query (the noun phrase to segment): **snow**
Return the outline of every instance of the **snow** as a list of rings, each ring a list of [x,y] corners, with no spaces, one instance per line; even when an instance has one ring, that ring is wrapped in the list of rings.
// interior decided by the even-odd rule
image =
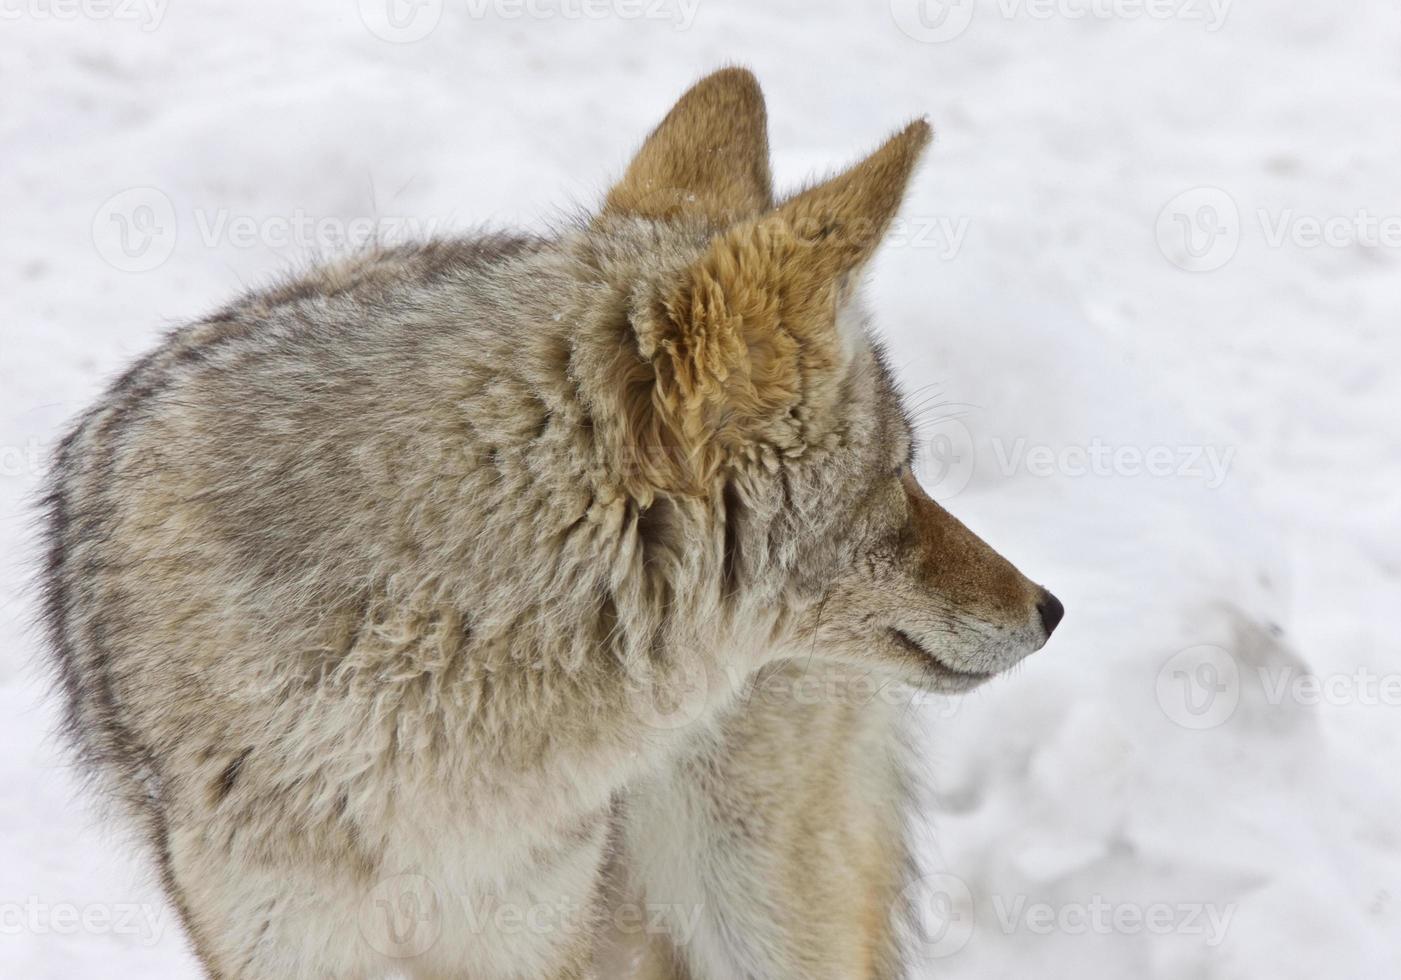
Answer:
[[[924,481],[953,511],[1064,600],[1069,614],[1051,644],[1014,673],[959,703],[925,702],[924,885],[909,895],[923,923],[921,977],[1370,978],[1401,975],[1401,658],[1389,619],[1401,605],[1400,216],[1401,9],[1378,2],[1303,4],[1185,0],[951,0],[943,22],[916,0],[750,2],[658,0],[362,0],[337,4],[138,0],[9,0],[0,7],[0,205],[3,209],[0,385],[0,726],[0,976],[32,978],[193,976],[196,968],[150,877],[82,803],[50,735],[55,713],[33,659],[31,497],[59,428],[161,331],[352,237],[545,222],[596,200],[637,142],[691,80],[725,62],[753,66],[768,92],[776,174],[787,187],[852,159],[912,116],[928,114],[939,137],[868,289],[902,377],[923,407]]]

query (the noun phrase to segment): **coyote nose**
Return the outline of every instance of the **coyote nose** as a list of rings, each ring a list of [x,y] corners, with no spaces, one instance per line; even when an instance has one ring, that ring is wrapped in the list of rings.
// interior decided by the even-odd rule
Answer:
[[[1048,638],[1063,618],[1064,612],[1063,604],[1049,591],[1042,589],[1043,595],[1037,607]]]

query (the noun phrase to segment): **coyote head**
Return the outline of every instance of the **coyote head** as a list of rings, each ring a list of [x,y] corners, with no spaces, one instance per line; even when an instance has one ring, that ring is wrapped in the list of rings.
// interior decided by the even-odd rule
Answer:
[[[932,130],[916,120],[841,175],[777,202],[771,188],[763,97],[751,73],[729,68],[709,76],[687,92],[643,145],[606,202],[594,228],[654,252],[651,270],[631,292],[628,315],[638,361],[624,379],[626,436],[619,452],[633,452],[642,495],[690,495],[720,500],[727,587],[797,609],[779,642],[801,641],[801,651],[894,671],[908,681],[943,691],[968,689],[1042,646],[1062,617],[1062,606],[925,494],[911,472],[915,439],[880,348],[871,340],[857,296],[860,275],[891,223]]]

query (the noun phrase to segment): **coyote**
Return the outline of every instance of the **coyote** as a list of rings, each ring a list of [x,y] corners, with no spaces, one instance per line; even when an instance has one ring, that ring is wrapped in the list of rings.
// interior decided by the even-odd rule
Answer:
[[[932,130],[916,120],[845,172],[778,201],[772,193],[763,95],[750,72],[731,67],[700,80],[652,132],[597,212],[549,235],[491,235],[370,249],[229,305],[177,331],[117,380],[58,447],[46,500],[45,621],[77,758],[149,853],[207,977],[234,980],[403,976],[475,980],[893,978],[904,969],[900,896],[910,877],[906,838],[908,752],[898,704],[858,693],[867,677],[939,692],[966,692],[1044,645],[1063,607],[925,495],[911,473],[912,427],[857,295],[861,273],[893,219]]]

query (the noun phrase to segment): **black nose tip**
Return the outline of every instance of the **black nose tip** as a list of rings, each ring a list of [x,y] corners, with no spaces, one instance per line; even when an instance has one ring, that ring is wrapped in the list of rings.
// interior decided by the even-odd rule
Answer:
[[[1063,618],[1064,612],[1063,604],[1051,593],[1043,589],[1043,596],[1037,607],[1048,638]]]

